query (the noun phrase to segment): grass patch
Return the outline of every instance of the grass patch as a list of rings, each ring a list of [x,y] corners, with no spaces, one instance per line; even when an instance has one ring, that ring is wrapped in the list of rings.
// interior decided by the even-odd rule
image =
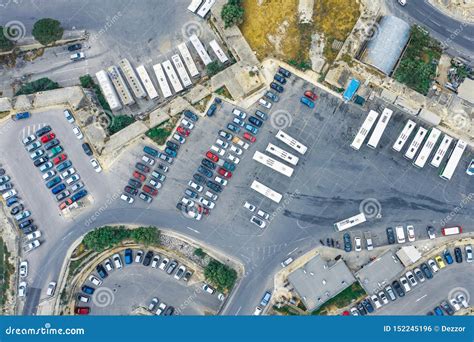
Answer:
[[[112,135],[116,133],[130,125],[136,121],[133,117],[126,115],[115,115],[113,116],[112,117],[112,121],[108,129],[109,134]]]
[[[10,278],[14,271],[14,267],[9,261],[10,254],[7,249],[6,245],[1,237],[0,239],[0,306],[2,309],[6,302],[7,295],[9,288]]]
[[[208,103],[211,99],[212,98],[212,94],[209,95],[205,97],[193,106],[199,111],[202,112],[204,112],[206,108]]]
[[[107,112],[111,113],[111,109],[102,92],[99,85],[96,84],[91,76],[87,74],[87,75],[82,76],[79,78],[81,86],[84,88],[93,90],[96,96],[98,101],[104,110],[109,111]]]
[[[286,305],[279,307],[275,305],[272,307],[274,311],[278,312],[284,315],[295,316],[299,315],[299,313],[298,313],[291,308],[290,306]]]
[[[10,112],[6,111],[4,112],[0,112],[0,119],[2,119],[10,115]]]
[[[432,38],[424,31],[417,26],[413,26],[410,35],[410,40],[401,60],[394,74],[394,78],[398,81],[404,84],[423,95],[427,95],[433,80],[436,76],[436,71],[442,51],[439,42]]]
[[[147,137],[151,139],[159,145],[164,145],[166,141],[173,131],[181,115],[176,115],[170,119],[169,119],[157,126],[152,128],[145,133]]]
[[[319,308],[315,310],[310,314],[314,315],[328,315],[332,311],[345,307],[367,295],[365,291],[357,281],[350,286],[344,290],[334,297],[330,299]]]
[[[216,90],[215,93],[219,95],[227,98],[231,100],[233,100],[233,98],[230,93],[226,87],[227,86],[222,86],[222,87]]]

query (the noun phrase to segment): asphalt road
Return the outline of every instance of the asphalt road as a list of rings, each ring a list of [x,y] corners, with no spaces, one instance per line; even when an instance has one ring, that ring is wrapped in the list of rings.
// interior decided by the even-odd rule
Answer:
[[[380,205],[382,218],[371,218],[367,223],[352,231],[371,231],[376,245],[385,244],[385,226],[400,224],[415,224],[418,239],[426,238],[423,228],[429,223],[440,229],[440,221],[458,206],[457,214],[451,223],[464,225],[466,232],[473,229],[473,203],[461,204],[462,199],[472,190],[473,180],[464,173],[473,152],[466,152],[452,180],[448,182],[441,180],[433,168],[415,169],[401,154],[393,152],[390,147],[408,117],[397,110],[376,151],[363,146],[359,152],[348,147],[369,109],[345,103],[318,89],[317,106],[313,111],[299,104],[299,97],[303,90],[314,87],[299,78],[291,81],[280,101],[271,112],[271,117],[257,137],[258,141],[246,152],[211,215],[202,221],[189,220],[176,211],[175,206],[204,153],[215,139],[217,131],[231,119],[230,106],[226,104],[213,118],[202,118],[170,170],[162,191],[150,206],[138,200],[131,206],[119,200],[107,200],[111,195],[120,192],[130,174],[143,143],[137,144],[110,170],[85,180],[93,193],[94,203],[69,220],[58,216],[53,199],[38,202],[39,210],[33,209],[34,216],[42,207],[45,217],[36,218],[47,235],[46,243],[28,256],[32,273],[28,280],[28,287],[46,289],[48,282],[57,279],[68,248],[76,239],[94,227],[112,223],[150,225],[170,229],[189,236],[205,245],[219,250],[242,261],[246,271],[224,311],[224,315],[251,314],[266,289],[272,289],[273,276],[288,255],[296,257],[319,244],[319,240],[330,236],[341,241],[342,235],[334,232],[333,223],[359,212],[363,200],[374,197]],[[309,150],[295,169],[295,173],[291,180],[250,159],[256,150],[264,151],[268,141],[286,148],[274,138],[278,121],[275,116],[288,112],[293,121],[284,130],[308,146]],[[70,128],[65,124],[54,124],[55,120],[64,120],[60,113],[52,111],[44,116],[36,114],[28,121],[11,124],[0,134],[1,144],[19,144],[19,133],[34,121],[51,123],[61,136]],[[249,221],[250,215],[241,206],[247,199],[275,216],[263,232]],[[249,186],[255,177],[285,195],[279,206],[254,193]],[[3,164],[11,168],[16,183],[16,171],[26,181],[28,173],[36,172],[30,162],[22,169],[21,164],[9,164],[19,156],[26,153],[12,148],[7,150],[3,158]],[[28,297],[24,314],[34,314],[38,298]],[[35,185],[44,188],[39,179],[27,186],[35,190]],[[83,158],[79,152],[71,154],[74,161]],[[379,107],[380,103],[370,103],[370,108]],[[48,217],[49,209],[55,214]]]
[[[391,13],[407,21],[412,24],[417,24],[423,27],[429,31],[431,35],[438,39],[451,54],[463,57],[470,62],[473,54],[474,38],[474,25],[459,21],[447,15],[434,7],[427,1],[420,1],[416,0],[408,1],[406,6],[400,6],[397,1],[391,0],[384,1]]]

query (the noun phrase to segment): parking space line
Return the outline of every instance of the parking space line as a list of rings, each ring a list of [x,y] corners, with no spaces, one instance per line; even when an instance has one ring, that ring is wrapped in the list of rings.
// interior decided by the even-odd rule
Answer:
[[[199,234],[201,233],[197,230],[190,227],[185,227],[188,229],[198,234]]]

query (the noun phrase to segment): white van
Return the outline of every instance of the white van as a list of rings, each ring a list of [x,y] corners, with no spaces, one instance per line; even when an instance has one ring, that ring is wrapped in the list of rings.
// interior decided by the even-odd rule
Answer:
[[[405,235],[403,226],[396,226],[396,230],[397,242],[400,243],[405,243]]]

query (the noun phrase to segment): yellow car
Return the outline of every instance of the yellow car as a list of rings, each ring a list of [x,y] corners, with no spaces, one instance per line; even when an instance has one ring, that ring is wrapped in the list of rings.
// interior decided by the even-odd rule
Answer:
[[[441,256],[436,256],[435,259],[436,263],[437,263],[439,268],[441,269],[445,267],[446,267],[446,266]]]

